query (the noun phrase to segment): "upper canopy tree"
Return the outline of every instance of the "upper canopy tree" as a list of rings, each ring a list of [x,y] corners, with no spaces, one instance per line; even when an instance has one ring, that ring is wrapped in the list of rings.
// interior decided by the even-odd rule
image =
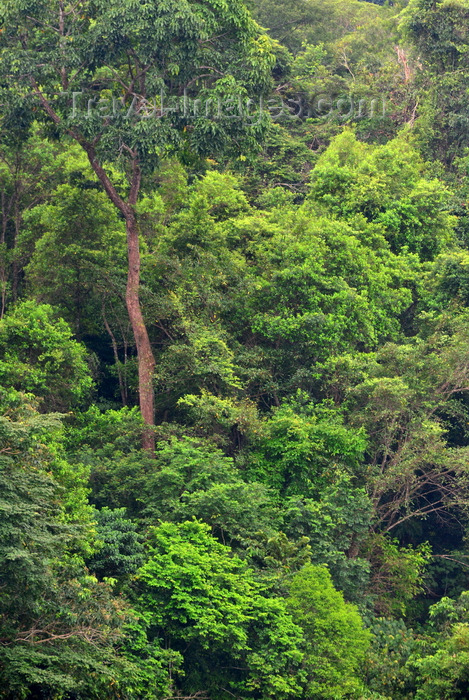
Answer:
[[[154,420],[152,380],[155,362],[139,298],[140,258],[136,206],[145,173],[154,170],[163,155],[193,151],[217,156],[232,149],[239,155],[244,149],[253,148],[262,133],[264,118],[251,98],[267,90],[274,60],[270,42],[239,0],[79,0],[0,0],[0,83],[3,133],[24,128],[35,119],[43,118],[51,124],[53,133],[74,139],[82,146],[101,185],[126,222],[128,250],[128,272],[126,302],[138,354],[140,407],[146,425],[152,425]],[[150,430],[145,432],[144,446],[151,451],[153,442]]]
[[[411,0],[401,15],[400,27],[404,35],[412,41],[418,50],[420,59],[435,73],[442,73],[459,69],[467,69],[468,64],[467,47],[469,32],[467,21],[469,16],[469,5],[467,0],[457,0],[450,2],[433,2],[433,0]]]
[[[415,53],[423,70],[422,75],[426,83],[425,90],[421,91],[421,102],[416,131],[426,158],[440,160],[449,168],[458,167],[458,159],[466,154],[467,140],[469,102],[467,88],[469,65],[468,45],[469,37],[469,3],[465,0],[454,0],[436,3],[432,0],[411,0],[400,16],[400,28],[404,38],[413,44]]]

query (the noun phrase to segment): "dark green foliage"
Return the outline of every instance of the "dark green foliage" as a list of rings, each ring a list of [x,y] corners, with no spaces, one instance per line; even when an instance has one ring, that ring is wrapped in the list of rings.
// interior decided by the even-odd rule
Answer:
[[[407,663],[412,654],[418,655],[423,652],[428,646],[424,639],[418,637],[412,629],[408,629],[401,619],[397,620],[381,618],[377,618],[371,626],[372,642],[368,650],[365,664],[367,685],[370,690],[380,694],[379,697],[390,697],[400,700],[404,698],[414,697],[415,687],[415,677],[411,670],[407,667]]]
[[[292,539],[302,535],[308,538],[311,549],[311,561],[315,564],[327,564],[335,586],[344,593],[346,599],[359,605],[363,609],[372,602],[363,597],[363,593],[369,582],[370,565],[368,559],[360,555],[366,544],[372,517],[372,505],[364,489],[351,487],[351,478],[344,475],[338,479],[338,483],[322,489],[318,500],[307,498],[290,498],[285,511],[285,531]]]
[[[169,0],[147,3],[144,9],[132,2],[86,2],[61,16],[64,26],[62,33],[53,31],[54,22],[59,21],[60,9],[47,2],[13,4],[7,0],[1,4],[5,31],[1,34],[1,46],[6,48],[3,77],[18,87],[9,96],[11,111],[15,110],[19,90],[24,96],[24,105],[37,105],[38,94],[30,82],[43,86],[48,98],[56,91],[60,94],[52,103],[59,120],[53,118],[54,126],[59,132],[69,133],[80,143],[96,143],[101,159],[113,160],[122,166],[135,147],[146,169],[151,169],[164,151],[197,152],[216,155],[239,148],[239,140],[248,149],[254,147],[263,130],[262,121],[231,120],[229,113],[221,119],[204,119],[206,113],[186,115],[177,106],[179,98],[187,86],[191,98],[211,99],[216,114],[217,99],[246,98],[267,90],[270,85],[270,70],[275,60],[268,37],[262,34],[241,2],[222,3],[176,2]],[[135,86],[133,70],[136,66],[143,71],[136,102],[131,88],[120,101],[122,83]],[[73,110],[71,92],[85,91],[77,110]],[[17,42],[17,26],[23,27],[27,42]],[[161,90],[165,96],[167,111],[160,115]],[[40,62],[33,60],[33,55],[40,56]]]
[[[125,243],[125,229],[104,194],[92,189],[83,189],[61,184],[53,194],[51,203],[35,207],[29,215],[27,225],[31,232],[30,236],[38,239],[30,261],[25,271],[34,295],[43,302],[55,304],[78,336],[98,334],[101,330],[104,301],[110,296],[119,309],[121,301],[116,299],[116,295],[105,288],[111,287],[124,289],[125,271],[121,271],[120,280],[118,266],[124,257]]]
[[[91,698],[115,698],[114,689],[125,687],[125,674],[133,668],[118,652],[115,645],[121,637],[121,627],[128,615],[122,602],[112,596],[109,588],[87,573],[79,553],[85,538],[92,544],[85,513],[79,511],[67,516],[64,491],[50,475],[51,451],[40,440],[56,428],[53,418],[39,416],[24,403],[17,420],[1,418],[0,503],[0,520],[2,575],[0,603],[0,623],[1,697],[9,700],[34,697],[35,693],[53,698],[73,697],[82,693]]]
[[[134,573],[143,562],[143,553],[144,549],[136,530],[136,526],[125,517],[126,513],[125,509],[110,509],[106,507],[96,512],[97,518],[97,536],[99,540],[99,548],[95,555],[87,561],[88,568],[99,577],[123,578]]]

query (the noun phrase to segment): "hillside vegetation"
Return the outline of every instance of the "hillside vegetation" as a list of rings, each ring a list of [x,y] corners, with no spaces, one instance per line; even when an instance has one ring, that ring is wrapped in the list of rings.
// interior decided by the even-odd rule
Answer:
[[[465,700],[469,684],[469,154],[469,5],[465,0],[380,3],[339,0],[0,0],[0,699],[23,700]]]

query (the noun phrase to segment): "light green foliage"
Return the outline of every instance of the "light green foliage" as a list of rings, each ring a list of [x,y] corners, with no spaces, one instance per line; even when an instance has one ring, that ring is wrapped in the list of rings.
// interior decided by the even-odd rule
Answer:
[[[292,65],[292,71],[296,78],[310,78],[316,75],[319,71],[321,66],[325,60],[327,54],[323,43],[316,45],[310,45],[306,43],[302,46],[303,50],[295,57],[295,60]]]
[[[392,335],[397,331],[396,312],[410,304],[410,290],[405,288],[414,275],[407,261],[391,254],[380,231],[375,228],[369,228],[362,218],[349,223],[315,215],[305,207],[297,213],[289,212],[276,213],[273,222],[276,226],[275,234],[254,247],[256,267],[252,270],[251,287],[243,301],[247,312],[243,319],[266,344],[275,343],[277,348],[283,350],[285,364],[298,372],[298,381],[302,376],[306,379],[308,365],[333,354],[338,354],[364,343],[371,349],[383,336]],[[302,362],[298,363],[298,351],[303,348]],[[369,238],[375,241],[374,250],[369,247]],[[280,371],[289,371],[284,365]],[[384,303],[378,305],[378,299],[382,299]],[[278,353],[280,362],[283,353]]]
[[[377,6],[353,1],[333,0],[326,3],[321,3],[316,0],[305,0],[284,2],[280,3],[272,0],[249,0],[249,5],[261,24],[271,30],[272,35],[294,51],[298,50],[305,40],[310,44],[317,44],[322,41],[332,41],[346,34],[369,19],[376,19],[382,12]]]
[[[19,390],[32,393],[41,398],[41,407],[44,411],[59,410],[66,410],[89,395],[93,383],[86,361],[86,351],[83,345],[74,340],[69,327],[65,321],[57,316],[52,307],[25,301],[18,305],[0,321],[0,384],[10,385]]]
[[[155,469],[147,477],[139,497],[144,506],[144,515],[152,522],[158,519],[181,522],[193,516],[210,525],[213,535],[232,546],[245,547],[253,540],[258,540],[260,531],[271,535],[275,530],[277,516],[273,503],[273,496],[266,487],[259,483],[246,483],[234,466],[233,460],[209,444],[193,439],[185,438],[162,444],[157,451]]]
[[[219,221],[238,216],[249,209],[248,203],[245,195],[241,190],[238,182],[234,176],[227,173],[221,173],[214,171],[209,171],[201,181],[195,186],[195,194],[192,206],[196,207],[203,203],[207,208],[208,213],[214,221]]]
[[[462,700],[467,693],[467,686],[469,679],[469,654],[468,593],[466,590],[456,601],[445,597],[430,608],[429,614],[433,628],[434,640],[431,648],[427,648],[425,656],[416,654],[409,660],[408,665],[417,677],[417,691],[414,697],[420,700]]]
[[[163,236],[177,251],[206,250],[221,252],[222,245],[226,242],[226,235],[223,237],[223,229],[215,226],[215,223],[240,216],[250,210],[245,194],[241,191],[238,180],[232,175],[215,171],[208,171],[203,178],[196,182],[188,192],[187,206],[178,212],[174,219],[174,224]]]
[[[207,438],[223,446],[229,444],[229,440],[232,440],[235,433],[238,450],[247,440],[256,441],[263,431],[263,424],[255,403],[248,399],[238,400],[231,398],[222,398],[209,393],[203,389],[200,395],[187,395],[178,400],[178,406],[186,409],[189,418],[191,418],[197,431]]]
[[[205,646],[222,642],[241,649],[246,643],[246,632],[244,628],[248,619],[248,612],[243,602],[249,599],[252,585],[245,574],[245,567],[240,560],[230,558],[228,549],[211,538],[207,526],[194,522],[188,522],[179,526],[164,524],[154,530],[153,537],[154,541],[148,561],[137,574],[137,580],[143,588],[140,598],[140,603],[151,617],[151,624],[169,636],[181,634],[185,626],[185,641],[197,639]]]
[[[163,523],[153,531],[152,542],[148,562],[137,572],[136,585],[139,594],[138,605],[149,625],[153,636],[164,638],[167,644],[183,653],[185,677],[178,681],[182,689],[190,688],[192,692],[203,690],[224,698],[237,691],[247,698],[274,698],[297,697],[300,691],[301,631],[292,621],[281,600],[265,598],[246,565],[226,548],[210,536],[208,526],[193,521],[177,525]]]
[[[362,213],[367,219],[381,225],[393,251],[398,253],[404,246],[425,260],[431,259],[451,242],[455,219],[449,215],[449,190],[438,180],[425,177],[424,166],[419,155],[405,135],[379,147],[371,147],[357,141],[352,132],[345,131],[333,141],[327,150],[319,159],[311,175],[310,200],[324,206],[334,215],[349,217],[355,213]]]
[[[419,677],[419,688],[414,697],[419,700],[461,700],[466,696],[469,679],[469,626],[466,622],[454,625],[451,635],[433,655],[422,658],[415,664]]]
[[[431,606],[429,613],[432,627],[442,633],[450,633],[453,627],[454,623],[461,622],[466,622],[469,615],[469,592],[465,591],[455,600],[446,596],[442,597],[440,601]]]
[[[275,410],[270,420],[266,423],[259,447],[252,455],[250,462],[250,473],[270,484],[282,495],[294,495],[316,496],[327,486],[340,480],[343,474],[357,470],[366,445],[366,437],[364,431],[351,431],[344,425],[340,415],[330,406],[301,405],[301,394],[298,401]]]
[[[183,342],[173,344],[168,348],[157,369],[155,379],[159,388],[185,393],[201,387],[212,393],[216,393],[239,387],[239,381],[235,373],[234,354],[226,341],[224,333],[216,328],[208,328],[187,320],[184,325],[184,335]]]
[[[400,28],[403,36],[410,41],[424,66],[427,79],[425,89],[421,91],[422,106],[418,122],[417,133],[424,152],[431,158],[438,158],[451,169],[457,166],[458,159],[465,154],[466,143],[464,135],[468,126],[467,109],[468,104],[467,87],[468,58],[467,53],[467,20],[469,9],[465,1],[433,3],[422,0],[412,0],[401,14]]]
[[[187,208],[174,218],[158,251],[162,258],[149,274],[158,273],[158,286],[164,272],[169,293],[154,311],[167,322],[158,321],[166,331],[157,370],[157,386],[168,409],[183,395],[203,390],[218,395],[244,388],[251,394],[268,394],[276,402],[284,392],[290,393],[300,386],[309,390],[313,377],[310,366],[319,360],[366,344],[370,349],[384,338],[396,337],[399,330],[399,316],[411,302],[411,288],[415,281],[417,259],[392,254],[383,235],[383,229],[356,215],[349,222],[311,215],[311,207],[273,206],[269,213],[246,209],[245,201],[239,210],[239,193],[233,180],[225,180],[225,189],[221,192],[219,179],[206,176],[190,193]],[[216,185],[218,195],[211,194],[212,206],[199,193]]]
[[[121,644],[122,655],[129,665],[125,688],[129,700],[161,700],[172,696],[174,692],[174,679],[180,671],[181,664],[183,659],[180,653],[171,649],[163,648],[157,639],[150,641],[147,635],[149,625],[144,616],[132,610],[132,616],[127,621],[124,627],[124,637]]]
[[[370,642],[370,633],[363,628],[363,623],[355,606],[344,602],[342,594],[334,589],[329,573],[325,567],[307,564],[293,578],[287,603],[295,621],[303,630],[306,642],[305,666],[309,676],[306,693],[307,697],[330,699],[360,697],[363,689],[359,677],[359,670]]]

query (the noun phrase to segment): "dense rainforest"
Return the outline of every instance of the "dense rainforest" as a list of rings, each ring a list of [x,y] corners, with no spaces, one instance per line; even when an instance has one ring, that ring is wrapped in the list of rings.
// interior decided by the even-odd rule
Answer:
[[[0,698],[7,700],[463,700],[469,696],[469,94],[469,0],[371,2],[339,0],[0,0]]]

